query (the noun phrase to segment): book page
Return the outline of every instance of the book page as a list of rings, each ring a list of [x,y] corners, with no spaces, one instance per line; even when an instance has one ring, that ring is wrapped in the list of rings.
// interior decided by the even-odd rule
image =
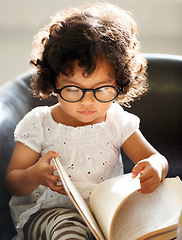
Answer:
[[[87,224],[90,229],[97,240],[103,240],[105,239],[91,211],[79,192],[74,184],[70,179],[67,173],[57,158],[54,158],[52,159],[57,168],[58,173],[60,177],[66,191],[76,208]]]
[[[136,178],[132,179],[132,175],[130,172],[129,174],[125,174],[118,177],[115,177],[107,180],[97,185],[93,190],[91,194],[90,201],[90,205],[91,209],[95,216],[103,233],[104,233],[105,239],[110,239],[110,233],[112,220],[115,213],[120,205],[126,200],[128,196],[139,189],[140,189],[140,183],[139,178]]]
[[[176,232],[180,210],[182,207],[182,198],[176,197],[182,194],[182,185],[180,179],[165,179],[158,188],[153,193],[147,194],[142,194],[138,192],[133,193],[124,203],[119,210],[113,221],[112,226],[112,235],[111,239],[117,240],[124,239],[130,240],[143,239],[153,239],[149,236],[157,235],[161,232],[169,231],[168,234],[175,234]],[[178,189],[174,192],[171,191],[172,185],[177,186],[178,184]],[[170,239],[168,235],[165,239]],[[173,229],[173,233],[169,232]],[[165,230],[166,227],[169,230]]]
[[[177,229],[173,230],[172,230],[162,233],[155,234],[154,236],[147,238],[144,239],[147,240],[171,240],[176,238],[177,234]]]
[[[176,232],[178,220],[182,207],[182,184],[179,178],[165,179],[153,193],[147,194],[142,194],[136,191],[140,188],[140,183],[138,178],[132,179],[131,174],[127,174],[107,180],[97,185],[92,192],[90,200],[90,204],[95,216],[95,219],[88,206],[60,163],[58,159],[53,159],[65,189],[79,212],[91,230],[97,240],[116,240],[125,239],[129,240],[158,239],[168,240],[170,236],[176,235]],[[165,231],[165,236],[161,234]]]

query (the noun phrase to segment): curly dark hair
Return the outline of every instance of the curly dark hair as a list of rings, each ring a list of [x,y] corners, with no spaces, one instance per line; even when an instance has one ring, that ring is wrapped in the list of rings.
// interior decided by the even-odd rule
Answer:
[[[146,78],[146,68],[147,64],[145,59],[139,53],[139,49],[140,45],[137,39],[137,27],[135,22],[129,13],[111,4],[98,2],[82,8],[74,8],[59,12],[52,19],[51,23],[39,31],[34,40],[31,63],[37,68],[37,75],[33,77],[31,85],[33,95],[37,97],[48,98],[54,91],[57,76],[61,73],[67,76],[73,72],[72,66],[75,60],[79,60],[79,66],[84,68],[84,76],[90,76],[96,67],[96,62],[99,56],[108,61],[112,66],[115,72],[116,79],[116,83],[119,89],[123,90],[123,94],[120,94],[117,99],[118,102],[125,105],[142,95],[147,90],[148,86]]]

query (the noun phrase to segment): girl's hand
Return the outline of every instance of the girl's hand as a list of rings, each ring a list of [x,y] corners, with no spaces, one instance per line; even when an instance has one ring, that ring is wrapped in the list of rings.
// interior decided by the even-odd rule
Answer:
[[[53,191],[66,195],[66,191],[64,189],[63,185],[57,185],[57,182],[61,181],[60,177],[54,175],[54,171],[58,170],[57,169],[56,166],[50,164],[52,157],[58,157],[59,155],[60,154],[52,151],[49,151],[33,166],[35,170],[35,174],[36,178],[39,183],[39,185],[47,186],[48,187]]]
[[[141,187],[140,192],[145,194],[153,192],[160,184],[160,182],[164,179],[163,172],[165,162],[165,158],[161,155],[159,154],[155,154],[150,157],[146,159],[139,161],[134,167],[132,171],[132,176],[133,178],[140,174],[140,178],[139,176]]]
[[[168,163],[165,157],[158,153],[158,151],[154,149],[148,141],[147,141],[139,130],[137,130],[123,143],[122,148],[126,155],[132,160],[135,165],[132,171],[132,176],[133,178],[140,174],[140,181],[141,187],[140,192],[145,193],[150,193],[154,191],[159,185],[162,180],[166,177],[168,170]]]

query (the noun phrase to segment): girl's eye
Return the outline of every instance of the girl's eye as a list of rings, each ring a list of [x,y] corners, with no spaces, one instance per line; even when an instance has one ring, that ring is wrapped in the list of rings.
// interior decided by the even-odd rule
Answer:
[[[106,87],[98,89],[99,94],[100,93],[104,93],[110,91],[110,88],[109,87]]]
[[[69,92],[74,92],[72,93],[77,92],[81,91],[77,88],[73,87],[69,87],[65,89]]]
[[[103,89],[98,89],[97,92],[102,92],[106,90],[102,88]]]

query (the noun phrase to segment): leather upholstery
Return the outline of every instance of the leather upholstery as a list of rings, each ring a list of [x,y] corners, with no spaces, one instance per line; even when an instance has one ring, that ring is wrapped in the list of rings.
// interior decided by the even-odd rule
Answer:
[[[150,91],[138,101],[132,103],[132,107],[127,110],[136,114],[141,118],[141,130],[150,143],[160,152],[168,158],[170,168],[169,171],[168,176],[174,176],[178,175],[182,178],[182,102],[182,56],[165,55],[157,54],[144,54],[147,59],[149,64],[148,75],[150,87]],[[50,100],[41,100],[33,98],[29,90],[29,81],[32,73],[28,72],[0,87],[0,170],[0,240],[9,240],[15,233],[15,231],[10,216],[8,205],[10,197],[6,190],[4,182],[5,173],[15,145],[13,137],[13,134],[15,127],[21,118],[29,111],[33,108],[39,105],[51,105],[55,103],[55,99]],[[127,156],[124,155],[124,163],[125,171],[127,172],[131,171],[132,166],[131,161],[127,161]]]
[[[168,176],[170,177],[178,175],[182,178],[182,108],[182,56],[178,56],[158,54],[144,54],[148,61],[148,75],[150,90],[147,94],[142,97],[140,101],[135,101],[132,105],[131,109],[128,109],[128,111],[132,112],[139,116],[141,120],[141,130],[144,135],[149,142],[161,153],[168,159],[169,163],[169,169]],[[127,172],[131,170],[127,162],[125,170]]]
[[[29,71],[19,76],[15,79],[0,87],[0,167],[0,228],[0,240],[9,240],[12,236],[16,234],[12,222],[9,212],[9,208],[8,204],[10,197],[6,190],[4,182],[5,173],[15,145],[14,139],[13,135],[15,127],[25,114],[35,107],[39,105],[52,105],[56,100],[47,101],[49,100],[40,100],[32,97],[32,95],[29,90],[29,85],[30,79],[32,75]]]

